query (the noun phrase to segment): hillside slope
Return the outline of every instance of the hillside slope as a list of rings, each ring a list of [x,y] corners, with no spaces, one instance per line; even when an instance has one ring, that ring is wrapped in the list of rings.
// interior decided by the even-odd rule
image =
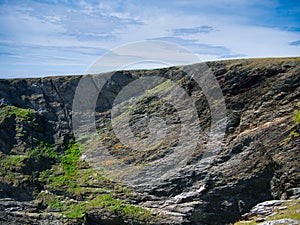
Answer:
[[[196,64],[189,67],[175,67],[153,70],[120,71],[114,73],[101,89],[95,107],[95,113],[97,136],[91,140],[86,132],[89,128],[83,129],[81,138],[75,137],[73,126],[75,115],[73,103],[78,85],[84,76],[54,77],[35,79],[0,80],[0,224],[187,224],[226,224],[236,222],[256,204],[267,200],[297,198],[297,191],[300,186],[300,58],[279,58],[277,59],[252,59],[219,61],[207,63],[219,84],[225,100],[227,116],[225,134],[217,154],[206,155],[208,144],[213,149],[217,144],[206,137],[213,119],[210,114],[211,105],[200,86],[193,77],[186,73],[187,70],[197,72],[202,64]],[[164,99],[157,98],[160,92],[169,92],[170,80],[180,86],[194,101],[199,120],[201,138],[197,141],[193,139],[185,145],[180,144],[180,132],[188,134],[190,128],[184,129],[181,115],[188,115],[192,113],[184,108],[179,110]],[[117,122],[114,126],[111,120],[113,112],[114,101],[125,86],[141,78],[151,76],[160,77],[166,79],[145,93],[140,92],[135,98],[137,103],[133,104],[131,98],[120,99],[119,106],[125,109],[116,115]],[[125,145],[115,131],[126,132],[126,115],[130,116],[130,128],[138,140],[146,140],[135,149]],[[161,118],[166,123],[159,123],[156,130],[157,136],[168,135],[156,145],[146,141],[151,133],[147,127],[151,122],[151,118]],[[126,170],[125,179],[117,180],[109,170],[119,163],[133,170]],[[157,166],[168,161],[162,161],[172,155],[175,161],[183,155],[185,160],[176,162],[176,168],[163,171]],[[102,149],[108,150],[114,161],[97,158]],[[89,76],[89,79],[96,80],[105,74]],[[136,177],[135,168],[140,168],[142,172]]]

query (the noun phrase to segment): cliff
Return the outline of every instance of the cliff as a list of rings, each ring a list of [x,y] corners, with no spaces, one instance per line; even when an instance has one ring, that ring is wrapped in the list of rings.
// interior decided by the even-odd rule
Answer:
[[[219,61],[206,63],[216,78],[223,97],[211,103],[203,85],[195,80],[202,64],[153,70],[120,71],[109,74],[22,79],[0,80],[0,218],[1,224],[204,224],[226,224],[236,222],[255,205],[266,200],[299,198],[300,176],[300,58],[278,58],[272,59],[252,59]],[[97,90],[99,95],[94,104],[88,101],[88,94],[76,100],[77,92],[83,79],[89,79],[96,83],[94,89],[84,89],[88,91]],[[180,87],[176,93],[180,96],[182,90],[193,99],[194,107],[191,111],[176,106],[181,105],[188,106],[188,102],[177,100],[185,98],[176,97],[172,104],[168,102],[168,94],[172,93],[170,81]],[[193,129],[185,126],[182,118],[195,112],[198,116],[196,122],[199,127],[199,139],[194,139]],[[91,105],[95,111],[91,114],[74,110],[74,103]],[[126,145],[121,133],[128,133],[127,121],[135,140],[143,140],[137,144],[132,141]],[[78,119],[92,116],[95,120],[96,137],[92,136],[90,124]],[[221,132],[224,123],[224,134],[219,142],[208,137],[210,132]],[[128,85],[145,77],[141,84],[147,86],[146,94],[137,86]],[[160,77],[159,83],[151,86],[148,82],[148,77]],[[114,160],[101,158],[98,153],[106,150]],[[134,90],[134,98],[129,93],[118,96],[127,85],[129,90]],[[106,76],[110,77],[100,89],[96,82]],[[219,115],[224,115],[215,123],[221,125],[214,130],[209,129]],[[211,112],[223,103],[226,107],[225,111],[214,111],[214,118]],[[190,138],[187,144],[180,142],[181,133]],[[76,130],[73,124],[82,124],[88,126]],[[152,138],[156,138],[166,137],[156,143],[151,143]],[[153,118],[163,120],[151,126]],[[156,127],[154,132],[149,131],[149,126]],[[158,97],[163,92],[165,98]],[[85,117],[77,117],[81,112]],[[192,116],[186,120],[196,120]],[[213,151],[208,153],[208,147]]]

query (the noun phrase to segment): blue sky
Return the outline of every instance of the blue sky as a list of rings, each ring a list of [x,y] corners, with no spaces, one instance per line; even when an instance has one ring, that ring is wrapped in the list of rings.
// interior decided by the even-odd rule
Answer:
[[[19,77],[30,77],[85,73],[92,64],[102,55],[112,49],[124,44],[146,40],[158,40],[171,42],[186,48],[204,61],[225,59],[230,58],[300,56],[300,0],[211,0],[207,1],[185,0],[167,0],[163,1],[129,0],[116,1],[100,0],[44,0],[0,0],[0,78]]]

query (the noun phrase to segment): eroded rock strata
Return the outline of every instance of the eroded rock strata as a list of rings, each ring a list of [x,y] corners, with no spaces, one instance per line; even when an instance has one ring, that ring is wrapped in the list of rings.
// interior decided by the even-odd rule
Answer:
[[[300,185],[300,108],[300,58],[280,58],[278,59],[252,59],[211,62],[206,63],[217,80],[223,94],[226,107],[226,118],[225,131],[217,154],[205,154],[209,144],[212,150],[215,143],[208,138],[212,118],[210,109],[211,105],[199,84],[190,72],[198,73],[201,63],[186,67],[175,67],[153,70],[122,71],[114,73],[99,91],[99,96],[95,104],[95,112],[97,135],[92,141],[82,133],[81,140],[75,139],[72,125],[74,116],[73,102],[78,85],[84,76],[51,77],[36,79],[24,79],[0,80],[0,175],[0,224],[194,224],[228,224],[237,221],[255,205],[266,200],[295,198],[295,192]],[[179,109],[164,99],[157,97],[162,92],[171,92],[170,80],[181,87],[193,99],[198,116],[197,121],[200,128],[199,139],[180,145],[180,132],[188,135],[189,129],[184,128],[181,115],[190,115],[189,109],[183,107]],[[114,102],[121,90],[132,82],[144,77],[151,76],[165,78],[160,83],[144,92],[136,87],[134,101],[125,97],[119,102],[119,106],[126,108],[117,115],[117,125],[112,124],[111,117]],[[116,164],[96,157],[104,148],[115,161],[121,161],[124,168],[140,168],[139,179],[131,174],[130,182],[116,180],[104,165]],[[136,138],[145,141],[138,144],[139,149],[132,148],[121,141],[116,131],[127,132],[128,125]],[[184,154],[184,163],[178,162],[177,167],[170,163],[171,169],[164,167],[162,175],[160,168],[155,171],[155,165],[160,165],[166,157],[180,158]],[[152,134],[149,125],[156,127],[157,136],[167,135],[155,145],[147,141]],[[150,125],[153,118],[162,118],[162,122]],[[93,80],[106,74],[89,76]],[[183,101],[174,104],[189,104]],[[222,104],[216,101],[212,104]]]

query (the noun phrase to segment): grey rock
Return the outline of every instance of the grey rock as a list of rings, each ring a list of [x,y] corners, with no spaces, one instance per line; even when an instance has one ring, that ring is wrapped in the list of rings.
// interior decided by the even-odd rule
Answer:
[[[280,224],[289,225],[299,225],[300,223],[300,221],[291,219],[279,219],[281,220],[277,220],[269,221],[261,223],[261,225],[276,225]]]
[[[209,142],[208,137],[211,122],[210,107],[202,90],[195,82],[177,67],[148,71],[118,71],[103,87],[95,107],[95,115],[88,112],[72,112],[72,106],[76,88],[82,76],[60,77],[33,79],[0,80],[0,90],[1,108],[8,105],[35,110],[34,118],[38,126],[34,126],[26,121],[19,121],[13,116],[0,120],[0,154],[25,154],[28,149],[35,149],[34,137],[56,145],[56,151],[62,153],[62,147],[75,137],[72,128],[73,119],[76,113],[81,113],[87,117],[80,122],[86,125],[82,130],[82,134],[89,136],[93,124],[85,124],[91,116],[95,117],[98,126],[106,136],[102,143],[95,143],[95,149],[108,148],[110,156],[123,159],[126,165],[144,165],[164,161],[164,170],[153,166],[148,170],[142,171],[138,177],[132,176],[132,187],[136,192],[134,204],[152,209],[163,218],[158,224],[227,224],[239,220],[242,214],[267,216],[273,214],[272,207],[282,205],[280,200],[264,202],[250,211],[257,203],[277,198],[296,198],[299,194],[299,138],[290,138],[289,133],[298,129],[292,118],[300,96],[299,60],[293,59],[268,60],[264,63],[254,60],[211,62],[206,64],[215,72],[225,98],[228,118],[225,135],[217,155],[215,151],[217,145],[215,141]],[[182,128],[179,113],[189,115],[191,111],[184,109],[178,110],[171,104],[162,103],[150,96],[144,95],[138,87],[135,98],[142,98],[131,110],[130,128],[135,135],[144,141],[145,146],[139,152],[122,146],[122,150],[116,148],[120,142],[110,125],[111,112],[114,101],[120,91],[129,83],[148,74],[167,78],[177,82],[182,80],[182,88],[195,99],[195,106],[199,119],[201,137],[181,146],[172,159],[163,161],[166,157],[170,156],[178,144],[179,133],[189,134],[190,130]],[[139,224],[139,222],[126,220],[119,215],[106,209],[94,208],[87,213],[86,220],[69,220],[61,216],[60,212],[48,212],[32,203],[36,192],[45,189],[42,183],[23,183],[19,186],[8,183],[3,179],[0,183],[0,217],[4,224],[62,224],[66,222],[73,224]],[[161,117],[164,123],[152,123],[159,128],[157,139],[164,134],[169,135],[161,144],[152,146],[146,137],[152,134],[148,126],[152,118]],[[51,168],[52,162],[46,160],[27,162],[27,167],[17,173],[39,172],[46,168]],[[89,160],[92,156],[97,163],[102,162],[93,150],[85,153],[82,159]],[[90,76],[97,88],[97,78],[105,75]],[[190,67],[198,71],[202,64],[197,64]],[[124,106],[134,100],[123,98]],[[22,136],[17,134],[16,127],[22,128]],[[120,123],[120,130],[124,131],[124,124]],[[82,136],[82,141],[89,138]],[[184,155],[184,160],[177,159]],[[182,105],[188,105],[183,100]]]

